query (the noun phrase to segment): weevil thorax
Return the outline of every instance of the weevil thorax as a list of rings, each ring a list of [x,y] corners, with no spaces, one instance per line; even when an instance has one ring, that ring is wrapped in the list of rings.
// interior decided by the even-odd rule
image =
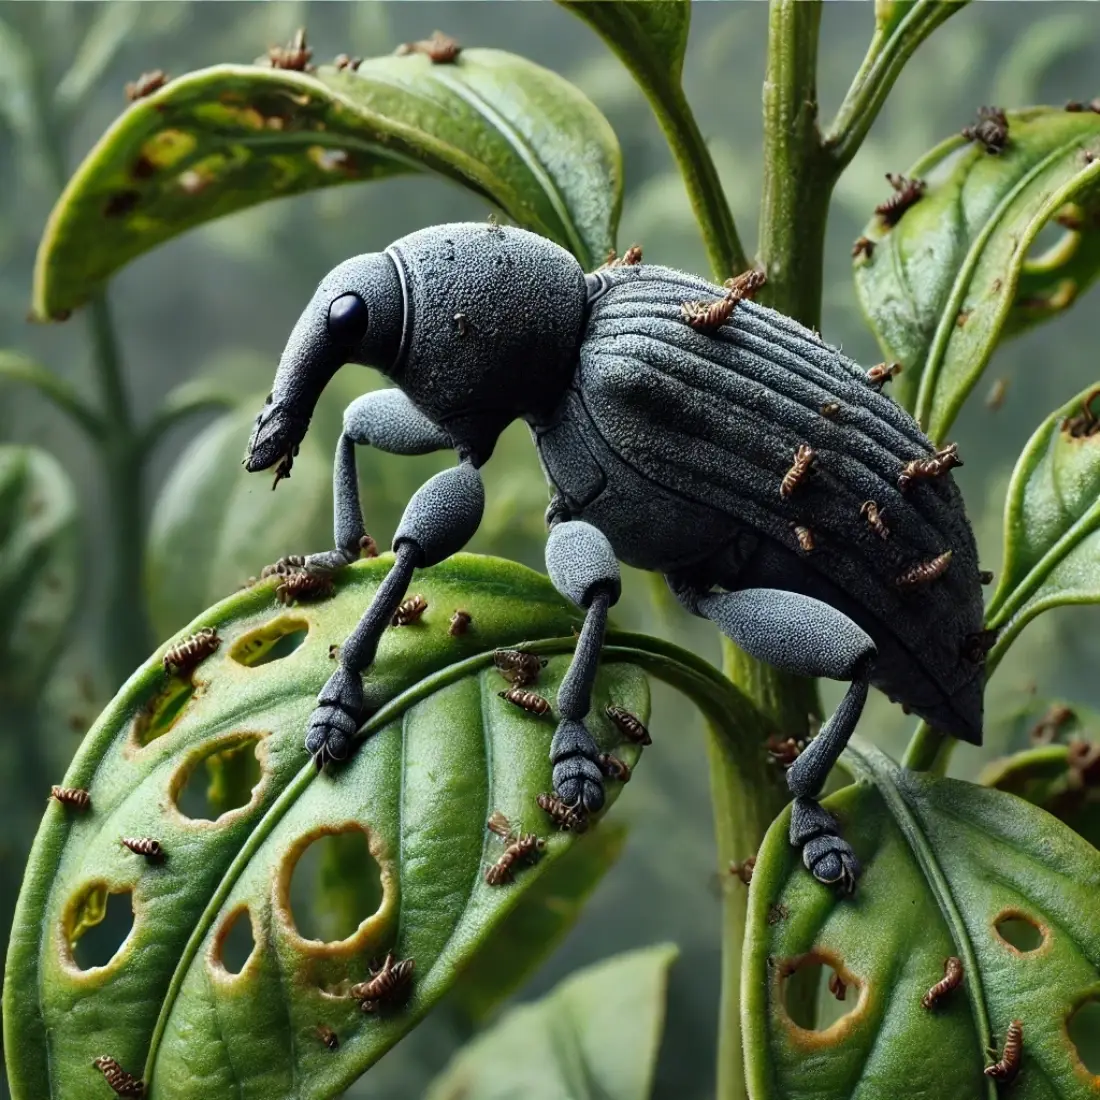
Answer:
[[[525,230],[488,223],[456,223],[428,228],[399,239],[387,251],[400,274],[404,291],[405,319],[402,344],[396,363],[387,373],[422,412],[449,432],[459,449],[468,451],[476,462],[487,460],[501,431],[515,418],[547,416],[559,403],[574,375],[586,311],[586,288],[583,270],[575,258],[554,242]]]

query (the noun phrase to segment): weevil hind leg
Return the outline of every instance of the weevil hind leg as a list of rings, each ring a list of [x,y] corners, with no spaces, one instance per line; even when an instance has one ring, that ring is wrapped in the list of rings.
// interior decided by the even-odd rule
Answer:
[[[850,681],[849,689],[836,710],[786,774],[794,798],[790,834],[792,844],[801,849],[805,865],[817,879],[850,894],[862,870],[849,844],[840,836],[838,823],[816,800],[853,732],[866,700],[877,649],[869,636],[849,618],[832,606],[808,596],[776,589],[754,588],[722,593],[691,592],[671,578],[669,584],[689,610],[710,620],[748,654],[779,669],[801,675]]]

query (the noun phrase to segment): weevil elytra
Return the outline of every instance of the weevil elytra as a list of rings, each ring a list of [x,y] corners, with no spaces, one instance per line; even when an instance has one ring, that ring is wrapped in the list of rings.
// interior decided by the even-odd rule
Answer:
[[[547,239],[517,228],[466,222],[418,230],[379,253],[355,256],[327,274],[290,335],[269,399],[256,420],[245,461],[248,470],[290,469],[320,393],[345,362],[376,367],[395,387],[367,394],[348,407],[335,459],[335,549],[306,558],[306,570],[324,576],[356,560],[365,530],[358,494],[354,447],[367,444],[403,456],[453,448],[459,463],[429,480],[412,498],[393,539],[395,563],[350,637],[309,721],[305,745],[319,763],[345,758],[366,710],[362,677],[415,572],[460,551],[478,528],[485,503],[480,471],[508,423],[526,421],[551,489],[546,560],[551,581],[587,616],[556,701],[557,726],[551,749],[555,795],[563,804],[595,814],[605,803],[599,749],[584,723],[609,612],[620,596],[619,562],[662,573],[686,610],[709,619],[752,656],[792,673],[849,681],[848,694],[786,774],[795,799],[790,836],[815,878],[851,891],[861,870],[854,853],[816,798],[857,723],[871,684],[946,733],[981,743],[983,664],[962,660],[963,641],[982,628],[982,602],[975,541],[958,491],[947,468],[899,490],[901,472],[937,453],[910,415],[869,383],[863,369],[794,320],[745,298],[714,330],[697,330],[682,316],[684,303],[723,299],[727,290],[694,276],[650,263],[610,266],[587,275],[570,253]],[[897,579],[950,550],[950,567],[920,585],[898,585]],[[890,539],[869,538],[861,506],[869,499],[890,516]],[[814,454],[813,473],[786,494],[781,488],[801,447]],[[809,528],[828,552],[804,554],[791,536],[792,524]],[[462,336],[452,320],[460,312],[471,322]]]

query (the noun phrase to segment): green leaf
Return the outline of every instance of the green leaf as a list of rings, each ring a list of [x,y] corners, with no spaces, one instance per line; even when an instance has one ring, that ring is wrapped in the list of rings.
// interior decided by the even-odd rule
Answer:
[[[588,898],[621,855],[628,831],[624,825],[607,823],[579,838],[575,846],[530,888],[493,937],[491,948],[478,953],[464,971],[450,998],[455,1007],[474,1024],[481,1024],[502,1001],[520,989],[576,923]]]
[[[52,456],[36,448],[3,444],[0,448],[0,698],[25,703],[35,701],[64,643],[75,609],[81,574],[81,537],[74,489],[66,473]]]
[[[498,1024],[459,1053],[428,1091],[427,1100],[506,1100],[520,1096],[531,1100],[645,1100],[650,1096],[657,1053],[663,1029],[668,971],[679,951],[674,945],[662,945],[618,955],[585,969],[565,980],[539,1001],[513,1009]]]
[[[827,800],[865,869],[854,898],[842,898],[813,880],[788,842],[789,810],[774,823],[759,853],[750,890],[750,917],[743,986],[746,1054],[753,1100],[835,1097],[949,1097],[953,1100],[996,1100],[997,1085],[983,1073],[987,1045],[1000,1048],[1012,1020],[1023,1024],[1023,1051],[1019,1074],[1011,1087],[1013,1100],[1069,1100],[1095,1095],[1096,1082],[1074,1044],[1074,1012],[1100,998],[1100,853],[1048,814],[1009,794],[902,769],[869,745],[857,745],[846,756],[861,780]],[[811,1031],[789,1017],[784,1000],[819,964],[838,973],[848,988],[841,1004],[826,993],[835,1022]],[[966,980],[932,1011],[922,1007],[922,996],[944,976],[945,959],[961,959]]]
[[[1026,624],[1041,612],[1059,606],[1100,602],[1100,425],[1094,399],[1100,391],[1096,386],[1069,401],[1044,421],[1023,450],[1012,475],[1005,507],[1005,547],[1002,577],[986,611],[987,626],[999,630],[999,641],[990,656],[990,670]]]
[[[1041,808],[1066,824],[1094,847],[1100,848],[1100,754],[1092,742],[1082,740],[1064,744],[1051,744],[1022,751],[992,762],[983,770],[979,781],[984,785],[1016,795]],[[1081,749],[1089,754],[1090,768],[1075,766],[1074,760],[1082,760]],[[1095,751],[1097,759],[1091,760]]]
[[[93,1058],[106,1054],[149,1082],[152,1100],[218,1096],[237,1086],[247,1095],[332,1097],[350,1084],[434,1005],[522,897],[576,843],[573,835],[553,832],[534,799],[551,785],[548,751],[554,725],[496,698],[504,683],[491,664],[494,648],[522,643],[550,659],[536,689],[552,700],[569,662],[581,618],[540,574],[501,560],[462,554],[417,575],[412,590],[428,599],[428,609],[417,625],[387,631],[366,682],[378,709],[364,727],[366,738],[347,766],[332,773],[315,773],[301,742],[317,693],[335,666],[329,649],[347,636],[393,563],[387,555],[342,570],[333,599],[286,608],[275,601],[275,577],[224,601],[191,624],[187,632],[215,626],[222,643],[187,679],[164,674],[160,651],[130,680],[92,728],[63,782],[90,791],[91,807],[85,814],[52,802],[37,836],[19,901],[4,987],[5,1052],[15,1100],[89,1091],[97,1086]],[[383,901],[350,938],[334,944],[303,940],[291,878],[297,858],[315,840],[336,832],[366,837],[382,886]],[[638,747],[623,744],[603,710],[611,701],[645,718],[649,698],[644,666],[673,681],[698,676],[698,659],[656,640],[611,633],[596,685],[589,725],[601,746],[636,765]],[[249,801],[211,822],[189,800],[189,779],[212,754],[251,744],[261,769]],[[415,979],[407,1006],[364,1016],[345,992],[367,976],[367,963],[389,951],[415,959]],[[484,825],[494,809],[547,838],[545,854],[507,887],[489,887],[482,872],[503,850]],[[134,928],[106,965],[84,970],[69,944],[112,894],[133,905]],[[219,960],[222,942],[237,916],[251,926],[255,949],[236,976]],[[122,836],[155,838],[165,859],[151,864],[119,845]],[[457,606],[473,615],[469,632],[452,638],[448,622]],[[329,1051],[317,1036],[321,1024],[338,1033],[339,1051]],[[609,803],[622,788],[609,783]]]
[[[494,50],[464,49],[454,64],[433,64],[422,54],[369,59],[354,72],[323,66],[312,74],[226,64],[182,76],[127,110],[87,156],[56,205],[40,247],[35,277],[34,309],[41,317],[55,317],[85,301],[93,290],[127,262],[189,228],[273,198],[336,185],[426,170],[460,183],[495,203],[520,225],[558,241],[589,268],[601,261],[613,242],[621,204],[621,156],[613,130],[592,103],[563,78],[520,57]]]
[[[22,353],[10,350],[0,350],[0,383],[11,383],[25,385],[33,388],[67,415],[93,439],[100,439],[106,430],[100,416],[93,411],[67,381]]]
[[[1035,285],[1024,282],[1022,295],[1017,293],[1028,252],[1042,228],[1070,202],[1095,198],[1100,177],[1100,159],[1089,160],[1091,153],[1100,153],[1100,115],[1042,107],[1008,113],[1009,144],[1000,155],[991,155],[959,135],[941,143],[905,174],[927,181],[925,195],[890,229],[874,217],[863,232],[875,245],[871,258],[856,260],[854,272],[859,300],[887,358],[901,362],[906,369],[896,382],[898,399],[911,409],[933,439],[942,440],[1002,336],[1057,313],[1074,295],[1063,288],[1038,306]],[[1079,291],[1096,277],[1100,259],[1090,248],[1079,256],[1088,264],[1063,273]],[[1028,265],[1033,275],[1045,266],[1037,259]]]

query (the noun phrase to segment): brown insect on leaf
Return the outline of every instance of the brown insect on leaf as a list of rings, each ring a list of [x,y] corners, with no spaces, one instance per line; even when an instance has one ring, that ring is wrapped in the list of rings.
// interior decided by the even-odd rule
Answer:
[[[132,1098],[141,1098],[145,1096],[145,1089],[144,1082],[130,1073],[124,1070],[114,1058],[104,1055],[95,1059],[93,1066],[101,1071],[107,1083],[119,1097]]]
[[[956,443],[951,443],[937,451],[933,456],[914,459],[904,465],[898,479],[898,489],[903,492],[907,491],[915,481],[933,479],[947,474],[951,469],[963,466],[963,461],[959,458]]]
[[[291,555],[280,559],[274,563],[263,567],[260,574],[260,581],[273,576],[286,577],[305,569],[306,559],[301,555]]]
[[[276,599],[287,605],[295,602],[322,599],[331,597],[335,591],[332,575],[327,572],[303,571],[288,574],[275,591]]]
[[[645,746],[652,744],[652,739],[645,725],[635,716],[621,707],[614,705],[607,705],[605,709],[605,714],[622,734],[626,740],[639,745]]]
[[[630,767],[623,761],[610,753],[602,753],[597,756],[596,761],[599,768],[604,775],[618,782],[627,783],[631,778],[632,772]]]
[[[1018,1071],[1022,1053],[1023,1042],[1022,1038],[1023,1032],[1022,1022],[1014,1019],[1007,1029],[1003,1051],[1000,1059],[984,1069],[985,1075],[1003,1082],[1009,1082],[1015,1077]]]
[[[187,638],[169,648],[164,655],[162,661],[164,671],[170,675],[188,673],[218,649],[221,643],[216,628],[207,627],[191,635]]]
[[[1067,763],[1070,773],[1070,784],[1076,787],[1090,787],[1100,784],[1100,742],[1093,742],[1081,737],[1074,737],[1067,746]]]
[[[152,94],[166,85],[169,79],[163,71],[158,69],[140,75],[136,81],[126,83],[125,88],[125,94],[128,101],[135,102]]]
[[[151,862],[163,861],[164,855],[163,848],[157,840],[147,837],[122,837],[120,843],[125,847],[136,854],[146,857]]]
[[[925,181],[918,179],[911,180],[900,174],[887,173],[886,178],[895,191],[889,198],[875,207],[875,213],[886,226],[895,226],[907,210],[911,208],[923,196],[926,186]]]
[[[331,1051],[336,1051],[339,1047],[339,1039],[337,1034],[332,1028],[325,1025],[318,1025],[317,1030],[318,1037],[324,1046]]]
[[[497,886],[512,881],[517,864],[534,861],[545,848],[545,841],[534,834],[517,835],[506,817],[498,811],[494,811],[487,824],[488,828],[503,841],[506,846],[501,856],[485,873],[485,880],[488,885]]]
[[[371,968],[368,981],[351,986],[350,992],[351,997],[359,1001],[361,1010],[365,1013],[374,1013],[387,1002],[396,1000],[398,995],[409,985],[415,966],[414,960],[409,958],[396,962],[391,952],[385,958],[380,968]]]
[[[810,474],[814,462],[817,454],[807,445],[801,444],[795,454],[793,464],[782,478],[779,493],[783,499],[787,499],[803,484]]]
[[[456,609],[451,618],[448,632],[450,636],[455,637],[465,635],[469,630],[472,621],[472,617],[469,612],[462,609]]]
[[[360,558],[372,559],[379,557],[379,552],[377,544],[374,538],[368,534],[364,534],[359,541]]]
[[[498,692],[498,696],[517,707],[535,715],[542,716],[550,713],[550,703],[544,698],[534,693],[526,691],[518,687],[514,687],[506,691]]]
[[[535,654],[519,650],[495,650],[493,657],[495,666],[505,680],[517,687],[523,687],[537,682],[541,669],[547,665],[546,659],[540,658]]]
[[[803,525],[793,524],[791,526],[800,550],[805,553],[809,553],[815,550],[816,545],[813,533],[810,528]]]
[[[428,607],[428,602],[425,597],[419,594],[415,594],[401,602],[391,618],[391,626],[400,627],[408,626],[416,622],[421,618]]]
[[[436,29],[428,39],[403,44],[396,49],[396,54],[401,56],[419,53],[426,55],[433,64],[440,64],[453,63],[459,56],[461,48],[455,39],[451,38]]]
[[[846,1000],[847,986],[838,973],[834,972],[829,979],[828,984],[829,991],[839,1003]]]
[[[731,861],[729,865],[729,871],[730,875],[737,878],[746,886],[751,883],[753,872],[756,862],[757,856],[750,856],[742,862]]]
[[[490,816],[487,822],[488,829],[507,843],[513,839],[513,832],[512,827],[507,817],[501,811],[494,811]]]
[[[943,576],[948,569],[953,552],[949,550],[926,561],[917,563],[902,572],[896,579],[897,586],[901,588],[914,588],[930,583]]]
[[[881,539],[885,540],[890,537],[890,531],[884,520],[884,515],[879,509],[875,501],[867,501],[861,506],[860,513],[866,520],[872,531]]]
[[[1092,388],[1084,397],[1079,411],[1072,416],[1065,418],[1061,425],[1062,432],[1074,439],[1090,438],[1100,430],[1100,421],[1092,407],[1095,400],[1100,394],[1100,386]]]
[[[865,258],[869,261],[872,257],[875,246],[875,242],[866,236],[861,236],[853,243],[851,254],[853,259]]]
[[[961,960],[953,956],[947,958],[944,963],[944,975],[942,979],[931,987],[921,1000],[922,1006],[927,1010],[932,1010],[944,997],[961,984],[964,976],[964,969]]]
[[[309,62],[313,53],[307,46],[305,28],[299,28],[290,42],[285,46],[275,46],[269,48],[265,57],[257,59],[256,64],[263,65],[279,70],[304,72],[309,70]]]
[[[82,788],[73,788],[54,785],[51,789],[50,797],[62,804],[73,808],[82,812],[88,810],[91,804],[91,797],[89,792]]]
[[[903,368],[901,363],[895,362],[887,364],[883,362],[867,370],[866,375],[867,382],[870,387],[880,392],[885,384],[902,372]]]
[[[1072,100],[1066,102],[1064,109],[1065,111],[1078,113],[1086,110],[1086,105],[1079,101]]]
[[[984,106],[978,110],[978,121],[976,125],[965,127],[961,133],[968,141],[979,143],[988,154],[1000,154],[1008,144],[1009,124],[1003,108]]]
[[[347,54],[342,53],[335,58],[333,64],[338,71],[357,71],[362,62],[362,58],[352,57]]]
[[[536,799],[538,806],[549,815],[558,829],[578,833],[586,832],[588,825],[587,815],[580,806],[570,806],[554,795],[546,794],[539,794]]]

